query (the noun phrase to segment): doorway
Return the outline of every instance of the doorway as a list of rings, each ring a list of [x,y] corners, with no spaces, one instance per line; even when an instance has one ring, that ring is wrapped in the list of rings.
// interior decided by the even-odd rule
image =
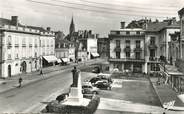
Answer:
[[[26,70],[27,66],[25,61],[24,60],[21,64],[21,69],[22,73],[26,73]]]
[[[8,77],[11,77],[11,65],[8,65]]]

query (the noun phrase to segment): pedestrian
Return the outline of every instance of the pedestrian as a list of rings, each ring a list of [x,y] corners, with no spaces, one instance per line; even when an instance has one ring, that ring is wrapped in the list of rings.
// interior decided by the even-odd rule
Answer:
[[[43,75],[43,72],[41,68],[40,73],[40,75]]]
[[[40,75],[43,76],[43,72],[41,68],[40,73]]]
[[[19,81],[19,86],[17,87],[21,87],[23,85],[21,85],[23,80],[20,76]]]

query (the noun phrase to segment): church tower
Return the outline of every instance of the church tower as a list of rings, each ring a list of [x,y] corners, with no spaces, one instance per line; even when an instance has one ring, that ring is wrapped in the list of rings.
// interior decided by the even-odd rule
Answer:
[[[73,19],[73,15],[72,18],[70,25],[69,31],[69,35],[72,36],[72,35],[75,31],[75,27]]]

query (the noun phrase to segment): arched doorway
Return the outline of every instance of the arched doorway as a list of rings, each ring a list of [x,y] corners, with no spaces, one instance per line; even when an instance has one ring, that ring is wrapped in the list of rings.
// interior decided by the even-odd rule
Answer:
[[[25,61],[24,60],[21,64],[21,70],[24,74],[26,71],[27,66]]]
[[[11,65],[8,65],[8,77],[11,77]]]

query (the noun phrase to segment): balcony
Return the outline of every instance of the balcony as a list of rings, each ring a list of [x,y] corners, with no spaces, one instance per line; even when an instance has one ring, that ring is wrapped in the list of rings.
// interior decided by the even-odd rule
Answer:
[[[157,48],[156,44],[151,44],[147,47],[149,47],[149,49],[157,49]]]
[[[117,52],[121,52],[121,48],[119,47],[115,47],[114,51]]]
[[[35,45],[36,49],[38,46],[36,43]]]
[[[32,44],[29,44],[29,47],[32,47]]]
[[[15,47],[19,47],[19,44],[15,44]]]
[[[156,57],[149,57],[149,62],[153,63],[157,63],[160,62],[160,59]]]
[[[142,63],[145,62],[145,59],[141,59],[131,58],[118,58],[120,59],[116,58],[109,58],[109,61],[112,62],[138,62]]]
[[[131,52],[131,48],[130,47],[126,47],[125,49],[124,47],[124,52]]]
[[[12,44],[10,43],[8,43],[7,46],[8,49],[12,48]]]
[[[142,50],[142,48],[138,47],[137,46],[134,50],[134,52],[141,52]]]
[[[26,47],[26,44],[22,44],[22,47]]]

